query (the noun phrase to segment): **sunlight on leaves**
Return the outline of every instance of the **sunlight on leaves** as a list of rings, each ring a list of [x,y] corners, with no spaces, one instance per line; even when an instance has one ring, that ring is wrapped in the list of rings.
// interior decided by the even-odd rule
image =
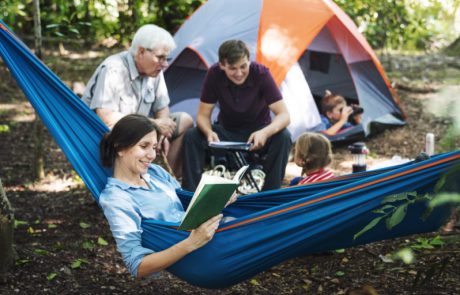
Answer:
[[[0,133],[6,133],[10,132],[10,128],[9,126],[4,124],[0,124]]]
[[[79,224],[82,229],[86,229],[90,227],[91,227],[91,225],[84,222],[80,222]]]
[[[256,286],[260,286],[260,283],[255,279],[251,279],[250,282],[252,285]]]
[[[98,237],[98,239],[97,243],[102,246],[107,246],[108,244],[108,242],[104,239],[102,237]]]
[[[414,262],[415,260],[415,256],[412,249],[410,248],[404,248],[395,253],[394,258],[402,261],[406,264],[410,264]]]

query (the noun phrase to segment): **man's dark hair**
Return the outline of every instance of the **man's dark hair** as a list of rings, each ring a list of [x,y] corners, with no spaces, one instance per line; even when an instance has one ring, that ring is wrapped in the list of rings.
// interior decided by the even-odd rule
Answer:
[[[218,51],[219,57],[219,62],[223,64],[227,63],[231,65],[236,63],[241,59],[245,57],[249,59],[250,55],[249,50],[245,43],[240,40],[228,40],[221,44]]]

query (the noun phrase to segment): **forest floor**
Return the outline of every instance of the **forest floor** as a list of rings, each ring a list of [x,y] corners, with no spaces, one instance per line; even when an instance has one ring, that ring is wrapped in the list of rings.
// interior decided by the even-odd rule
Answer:
[[[340,251],[300,257],[282,263],[230,288],[210,290],[193,286],[165,272],[158,278],[147,280],[136,280],[129,276],[117,251],[107,223],[101,211],[49,134],[45,131],[45,179],[39,182],[33,181],[34,145],[34,112],[4,65],[0,64],[0,175],[15,214],[16,222],[14,240],[18,258],[4,284],[0,284],[0,294],[230,294],[460,294],[460,230],[456,227],[449,235],[442,231],[373,243]],[[380,57],[390,78],[394,82],[407,118],[406,126],[387,131],[365,140],[370,152],[368,162],[370,166],[391,162],[393,156],[397,155],[404,159],[413,159],[423,150],[425,135],[430,132],[435,134],[438,153],[460,147],[460,140],[452,136],[452,126],[456,116],[448,112],[457,106],[460,80],[459,64],[453,58],[440,55],[414,55],[388,54]],[[75,82],[86,82],[107,51],[93,51],[77,52],[69,51],[61,55],[57,52],[45,52],[45,63],[71,88]],[[351,156],[345,147],[334,148],[335,159],[332,167],[339,175],[351,172]],[[404,247],[416,248],[416,261],[409,265],[388,259],[388,255]],[[441,247],[435,241],[444,241]],[[295,168],[287,173],[295,174]]]

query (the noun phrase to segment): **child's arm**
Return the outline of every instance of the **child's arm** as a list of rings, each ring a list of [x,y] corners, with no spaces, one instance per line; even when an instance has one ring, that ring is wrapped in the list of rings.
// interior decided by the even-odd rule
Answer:
[[[338,131],[342,130],[341,129],[348,121],[349,116],[353,113],[353,109],[349,106],[347,106],[342,109],[341,116],[340,120],[333,124],[331,127],[323,132],[330,136],[335,135]]]

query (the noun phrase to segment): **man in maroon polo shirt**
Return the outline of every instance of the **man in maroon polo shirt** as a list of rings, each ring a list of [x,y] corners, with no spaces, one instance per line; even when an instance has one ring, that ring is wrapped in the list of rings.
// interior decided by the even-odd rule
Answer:
[[[209,68],[203,85],[197,117],[197,127],[188,130],[184,137],[183,148],[183,178],[182,187],[187,190],[194,191],[199,182],[205,163],[205,159],[209,141],[240,141],[252,143],[251,151],[260,151],[264,154],[263,169],[266,174],[263,190],[267,190],[280,188],[287,163],[292,142],[290,134],[286,128],[290,122],[290,117],[279,90],[269,71],[265,66],[249,60],[249,51],[245,43],[239,40],[230,40],[223,43],[219,49],[219,63],[215,64]],[[211,115],[216,103],[218,103],[220,110],[217,124],[211,123]],[[271,112],[275,115],[272,119]]]

